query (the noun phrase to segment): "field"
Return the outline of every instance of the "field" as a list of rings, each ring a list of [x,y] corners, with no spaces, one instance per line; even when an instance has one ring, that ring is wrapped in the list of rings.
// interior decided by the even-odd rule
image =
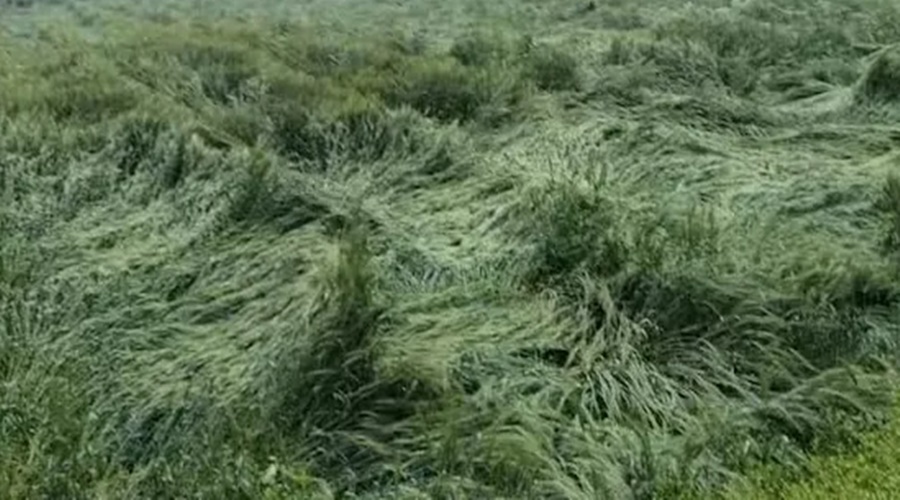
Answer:
[[[897,402],[900,318],[900,3],[884,0],[556,0],[303,0],[123,2],[116,0],[8,0],[0,4],[0,498],[410,499],[890,498],[899,477]]]

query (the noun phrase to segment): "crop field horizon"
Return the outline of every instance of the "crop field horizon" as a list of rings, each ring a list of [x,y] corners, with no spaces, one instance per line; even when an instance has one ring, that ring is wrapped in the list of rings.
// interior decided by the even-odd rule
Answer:
[[[511,499],[890,498],[899,477],[897,391],[900,356],[900,4],[879,0],[621,0],[213,1],[21,0],[0,2],[0,499]]]

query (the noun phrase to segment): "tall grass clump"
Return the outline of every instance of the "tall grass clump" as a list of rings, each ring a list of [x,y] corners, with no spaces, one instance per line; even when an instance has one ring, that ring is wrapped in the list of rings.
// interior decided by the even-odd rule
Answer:
[[[746,468],[769,462],[801,471],[807,453],[852,439],[856,430],[874,424],[890,402],[884,368],[880,363],[848,369],[848,363],[880,357],[880,350],[866,351],[867,336],[872,334],[864,325],[844,319],[849,315],[877,317],[878,309],[861,304],[852,313],[794,294],[791,282],[769,283],[748,275],[730,275],[720,266],[722,234],[713,221],[687,213],[659,216],[663,207],[601,195],[603,190],[585,183],[564,183],[546,191],[530,208],[531,225],[523,233],[533,249],[526,273],[528,281],[559,298],[564,314],[577,322],[556,336],[554,357],[568,386],[555,380],[545,389],[564,418],[577,419],[584,432],[605,432],[609,443],[635,439],[618,453],[597,450],[611,472],[590,487],[613,497],[628,494],[643,498],[720,488]],[[823,327],[831,322],[853,334],[830,335]],[[833,351],[818,350],[826,341],[834,343]]]
[[[323,270],[319,300],[310,312],[310,320],[315,327],[310,330],[311,336],[306,357],[289,361],[302,371],[303,380],[292,381],[293,389],[285,388],[285,396],[301,398],[283,405],[286,419],[306,422],[319,427],[340,427],[346,419],[352,420],[356,415],[352,406],[354,397],[375,382],[374,360],[375,336],[383,313],[374,296],[374,280],[365,241],[358,229],[350,231],[339,244],[334,260]]]
[[[892,175],[885,182],[881,193],[875,204],[875,208],[884,216],[884,235],[882,241],[882,247],[883,251],[895,258],[900,255],[900,220],[900,178]]]
[[[623,269],[628,251],[626,244],[616,232],[620,228],[621,207],[601,194],[583,189],[571,183],[562,182],[543,189],[535,189],[530,193],[528,210],[532,214],[526,230],[534,242],[530,280],[538,283],[566,279],[585,271],[598,276],[613,276]]]
[[[865,103],[878,103],[890,105],[900,101],[900,84],[898,84],[898,75],[900,75],[900,48],[896,46],[891,46],[881,50],[872,61],[858,82],[855,91],[855,97],[858,102]]]
[[[486,66],[507,60],[511,57],[511,48],[506,40],[495,32],[487,31],[474,31],[456,39],[449,50],[449,55],[465,66]]]
[[[356,489],[371,486],[372,482],[397,481],[397,477],[378,465],[400,460],[402,455],[395,445],[396,440],[413,438],[415,427],[411,420],[423,406],[433,405],[435,394],[417,380],[400,375],[392,375],[379,359],[382,347],[379,337],[390,319],[386,298],[379,292],[378,278],[373,267],[365,228],[355,219],[338,233],[335,252],[331,261],[324,263],[317,278],[318,290],[306,313],[303,328],[295,331],[296,337],[281,339],[282,346],[268,371],[264,404],[273,427],[287,439],[300,440],[314,470],[331,478],[337,487]]]
[[[581,83],[577,58],[561,50],[543,46],[538,46],[529,51],[526,57],[526,75],[534,82],[538,89],[545,91],[562,91],[579,90]]]

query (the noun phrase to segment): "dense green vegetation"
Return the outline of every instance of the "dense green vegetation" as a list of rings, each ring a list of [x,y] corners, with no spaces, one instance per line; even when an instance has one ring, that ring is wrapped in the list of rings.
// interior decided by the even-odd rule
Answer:
[[[726,498],[733,499],[758,499],[779,498],[787,500],[821,500],[837,498],[872,499],[892,498],[899,487],[896,472],[900,466],[896,441],[898,437],[898,421],[895,413],[889,427],[879,429],[862,437],[859,444],[852,452],[839,455],[822,455],[813,457],[806,472],[802,476],[787,474],[775,468],[764,468],[751,475],[751,479],[730,490]]]
[[[220,7],[33,1],[28,6],[0,5],[0,270],[0,498],[567,498],[833,497],[837,493],[878,498],[883,474],[898,462],[892,446],[900,322],[900,5],[878,0],[560,2],[305,2],[289,13],[264,3]]]

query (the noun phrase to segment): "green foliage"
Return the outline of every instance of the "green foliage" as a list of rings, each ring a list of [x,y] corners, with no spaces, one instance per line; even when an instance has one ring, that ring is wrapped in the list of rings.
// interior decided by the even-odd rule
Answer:
[[[762,469],[752,476],[750,480],[731,489],[724,497],[757,499],[778,498],[789,500],[839,498],[884,498],[884,492],[896,491],[896,479],[892,472],[898,467],[898,457],[894,444],[898,436],[898,426],[896,416],[891,423],[877,432],[867,433],[862,436],[859,445],[843,453],[824,455],[813,459],[807,475],[799,479],[771,470]]]
[[[538,47],[531,50],[526,57],[526,74],[534,82],[538,89],[546,91],[558,91],[577,90],[580,86],[580,79],[578,61],[569,53],[545,47]]]
[[[900,84],[898,84],[898,75],[900,75],[900,50],[896,45],[885,49],[876,56],[858,82],[855,96],[859,102],[870,102],[895,103],[900,100]]]
[[[482,116],[483,111],[499,106],[514,106],[524,97],[524,89],[504,71],[465,66],[451,58],[434,58],[414,61],[402,68],[391,86],[385,90],[384,99],[393,106],[407,105],[420,112],[443,122],[458,121],[464,123],[472,121]]]
[[[465,66],[487,66],[504,60],[508,56],[509,49],[501,38],[488,32],[472,32],[464,37],[455,40],[448,53],[461,64]]]
[[[472,120],[481,105],[486,103],[490,97],[489,88],[465,70],[450,61],[429,61],[410,66],[397,84],[397,88],[390,90],[388,94],[388,101],[399,105],[406,104],[428,116],[444,121],[458,120],[464,122]]]
[[[886,221],[885,232],[882,243],[884,251],[893,256],[897,256],[900,251],[900,179],[896,176],[890,175],[885,183],[881,195],[876,201],[875,208],[884,215]]]
[[[896,8],[888,5],[877,5],[879,15],[871,17],[861,11],[872,7],[844,6],[830,3],[810,12],[807,5],[800,5],[795,12],[768,2],[749,2],[741,8],[716,10],[701,6],[693,6],[663,17],[652,28],[653,40],[628,41],[621,37],[614,40],[604,57],[608,64],[648,66],[655,70],[656,78],[644,81],[641,85],[654,87],[680,85],[689,89],[722,86],[740,96],[747,96],[759,92],[761,84],[772,89],[785,84],[787,75],[805,74],[799,83],[814,95],[807,85],[812,80],[845,85],[857,78],[857,58],[866,47],[859,44],[862,39],[868,39],[875,28],[872,24],[896,15]],[[895,35],[878,36],[880,44],[897,42]],[[814,65],[820,65],[823,69],[815,70]]]
[[[0,107],[0,498],[671,498],[718,493],[748,474],[790,492],[809,470],[846,471],[847,484],[868,482],[869,466],[833,467],[809,456],[860,445],[859,437],[884,423],[895,381],[900,290],[890,269],[900,238],[900,183],[891,176],[872,206],[896,139],[884,82],[873,65],[854,90],[864,106],[846,107],[842,89],[856,80],[863,58],[896,36],[896,8],[876,0],[845,2],[749,2],[722,9],[676,4],[593,3],[561,21],[555,8],[465,1],[403,11],[365,2],[342,5],[370,27],[324,23],[325,4],[310,4],[314,23],[257,18],[200,20],[177,5],[136,22],[139,6],[124,8],[118,20],[98,5],[94,24],[1,39]],[[481,23],[441,24],[434,39],[374,28],[464,15],[482,16]]]
[[[114,68],[108,62],[90,52],[83,52],[81,45],[65,39],[55,42],[62,46],[66,46],[66,50],[51,50],[34,52],[35,59],[30,61],[18,60],[20,51],[4,57],[3,66],[21,68],[7,73],[0,80],[0,99],[4,113],[12,116],[37,112],[61,122],[74,122],[86,125],[96,123],[116,116],[136,107],[140,101],[140,93],[134,87],[122,84]],[[22,42],[8,41],[13,47]]]
[[[574,272],[585,271],[602,276],[614,275],[623,269],[627,261],[629,246],[616,231],[619,215],[616,210],[621,210],[614,202],[597,193],[580,191],[575,185],[561,183],[548,186],[532,193],[527,209],[531,212],[527,228],[522,228],[534,242],[533,266],[530,281],[547,282],[563,278],[571,278]]]
[[[262,151],[254,150],[248,156],[245,174],[240,182],[239,189],[232,204],[233,217],[240,221],[256,216],[267,207],[267,203],[271,198],[271,161]]]

